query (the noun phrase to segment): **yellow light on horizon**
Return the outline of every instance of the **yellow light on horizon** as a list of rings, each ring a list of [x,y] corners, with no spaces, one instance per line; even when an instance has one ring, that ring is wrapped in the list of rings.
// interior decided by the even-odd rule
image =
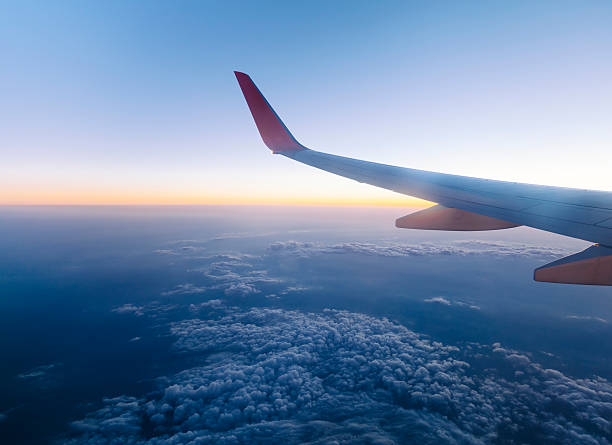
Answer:
[[[139,191],[104,190],[92,190],[50,189],[44,190],[28,188],[22,188],[16,191],[0,191],[0,205],[289,205],[354,206],[419,207],[426,207],[432,204],[428,202],[417,198],[399,195],[392,195],[385,197],[369,196],[365,197],[345,196],[310,196],[306,195],[294,196],[275,195],[277,196],[227,194],[223,195],[198,193],[182,194],[163,192]]]

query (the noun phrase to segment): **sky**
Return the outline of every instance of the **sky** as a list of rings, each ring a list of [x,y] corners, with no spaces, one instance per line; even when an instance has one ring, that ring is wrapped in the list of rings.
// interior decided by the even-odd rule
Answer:
[[[243,2],[27,1],[3,2],[0,17],[0,95],[0,204],[365,204],[405,206],[418,204],[413,199],[334,176],[271,154],[260,139],[232,72],[237,69],[249,74],[300,142],[313,149],[374,161],[457,174],[552,185],[612,190],[612,177],[609,173],[612,103],[612,3],[605,1],[569,2],[423,2]]]

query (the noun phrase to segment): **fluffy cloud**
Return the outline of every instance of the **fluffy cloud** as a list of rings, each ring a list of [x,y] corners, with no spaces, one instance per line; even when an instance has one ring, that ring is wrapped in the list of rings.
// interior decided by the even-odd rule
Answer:
[[[197,286],[191,283],[186,283],[184,284],[179,284],[173,290],[163,292],[161,296],[182,295],[187,295],[203,293],[207,290],[206,288],[201,286]]]
[[[157,301],[153,301],[144,305],[139,305],[128,303],[122,305],[114,308],[110,311],[124,315],[133,315],[140,317],[145,315],[151,318],[166,317],[169,312],[177,308],[178,306],[170,304],[163,304]]]
[[[209,290],[222,290],[226,296],[237,296],[244,297],[261,292],[260,286],[279,284],[283,283],[282,279],[270,276],[267,270],[256,268],[255,263],[260,258],[249,255],[229,255],[225,254],[211,257],[212,261],[210,265],[203,271],[204,275],[211,280],[214,284],[208,287]]]
[[[196,304],[190,304],[189,308],[191,312],[197,313],[199,311],[206,308],[220,309],[224,309],[225,307],[222,300],[218,299],[212,299],[214,300],[210,300]]]
[[[424,302],[429,303],[437,303],[449,306],[451,305],[451,302],[447,299],[443,297],[434,297],[426,299],[425,298]]]
[[[137,316],[141,316],[144,315],[143,306],[139,306],[132,304],[128,303],[117,307],[112,309],[112,313],[113,312],[121,314],[133,314]]]
[[[371,443],[386,444],[412,442],[432,443],[547,442],[604,444],[612,437],[612,385],[603,379],[572,379],[555,370],[545,369],[519,352],[503,348],[499,343],[492,346],[471,344],[461,349],[432,341],[388,320],[344,311],[327,311],[317,314],[275,309],[241,309],[209,302],[191,309],[201,317],[173,323],[170,331],[176,338],[175,349],[207,359],[205,363],[167,378],[158,394],[140,398],[124,396],[104,400],[104,407],[73,424],[76,436],[66,443],[228,444],[284,442],[289,443]],[[484,356],[497,365],[478,373],[474,368]]]
[[[444,297],[439,296],[437,297],[433,297],[422,300],[426,303],[434,303],[441,304],[447,306],[457,306],[467,308],[474,310],[480,310],[480,307],[476,305],[462,301],[458,300],[452,301]]]

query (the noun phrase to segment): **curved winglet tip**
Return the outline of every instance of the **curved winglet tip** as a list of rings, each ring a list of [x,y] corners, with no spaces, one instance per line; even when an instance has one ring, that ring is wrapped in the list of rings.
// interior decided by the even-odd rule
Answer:
[[[238,71],[233,71],[236,77],[263,141],[274,153],[286,153],[298,151],[305,149],[292,135],[253,82],[249,75]]]

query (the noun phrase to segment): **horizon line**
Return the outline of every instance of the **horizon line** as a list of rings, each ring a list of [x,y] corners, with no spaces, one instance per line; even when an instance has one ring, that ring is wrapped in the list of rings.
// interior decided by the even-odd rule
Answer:
[[[211,207],[215,206],[232,207],[332,207],[369,207],[392,208],[406,207],[407,208],[424,208],[435,203],[429,203],[423,204],[414,202],[408,203],[373,203],[369,202],[357,203],[329,203],[323,202],[301,203],[279,203],[245,202],[243,203],[0,203],[0,208],[5,207]]]

